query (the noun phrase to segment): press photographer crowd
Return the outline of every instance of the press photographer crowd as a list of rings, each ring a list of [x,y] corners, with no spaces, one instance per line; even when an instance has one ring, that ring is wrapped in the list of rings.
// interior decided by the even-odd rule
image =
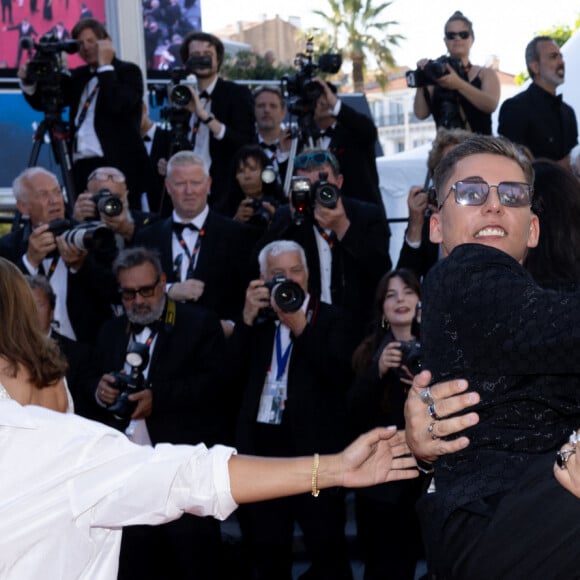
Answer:
[[[580,496],[580,468],[575,457],[580,406],[551,380],[539,381],[539,373],[564,373],[566,384],[580,385],[573,361],[546,372],[536,363],[521,371],[521,358],[558,336],[556,326],[536,327],[525,317],[536,301],[566,291],[559,304],[575,301],[580,280],[580,193],[576,114],[555,92],[564,81],[564,60],[554,39],[536,36],[525,49],[530,88],[501,104],[498,137],[493,137],[491,118],[501,99],[497,71],[469,62],[475,36],[471,20],[457,11],[444,24],[445,55],[421,60],[407,75],[408,86],[416,89],[414,111],[419,120],[432,116],[438,129],[429,155],[425,180],[408,193],[409,221],[396,265],[391,262],[389,223],[381,195],[374,152],[378,134],[374,121],[342,101],[340,89],[325,78],[341,70],[341,54],[316,55],[311,38],[296,59],[296,73],[252,89],[220,76],[225,46],[214,34],[181,30],[168,81],[145,94],[141,68],[117,57],[107,28],[92,16],[78,21],[65,41],[52,34],[20,40],[22,51],[32,56],[17,71],[27,104],[44,115],[27,166],[14,169],[13,193],[18,207],[11,231],[0,238],[0,434],[6,442],[0,461],[9,475],[0,484],[0,577],[9,579],[46,578],[290,580],[298,557],[307,563],[301,579],[353,580],[353,560],[362,561],[364,580],[522,578],[511,564],[485,576],[470,559],[471,545],[459,547],[435,526],[425,498],[436,498],[447,519],[440,526],[476,543],[494,530],[496,511],[535,458],[541,457],[561,496]],[[510,361],[488,367],[462,354],[461,345],[478,341],[479,325],[467,329],[438,310],[475,276],[482,276],[477,295],[486,295],[485,262],[469,263],[447,295],[433,283],[462,247],[501,254],[490,261],[527,286],[517,297],[527,308],[514,329],[500,319],[481,344],[498,334],[494,347]],[[526,396],[542,409],[541,445],[527,432],[528,450],[502,439]],[[503,294],[491,294],[478,316],[499,316],[495,303],[516,301],[506,284]],[[59,174],[38,165],[39,147],[48,138]],[[232,543],[221,524],[235,509],[242,540]],[[156,12],[178,3],[151,0],[146,19],[150,28]],[[451,501],[446,495],[454,468],[465,478]],[[354,504],[355,542],[346,535],[347,508]],[[62,54],[78,54],[85,64],[68,70]],[[471,443],[478,450],[466,464],[456,459]],[[465,465],[490,465],[470,481]],[[577,339],[577,328],[568,325],[564,348]],[[512,459],[493,485],[504,452]],[[151,120],[148,103],[162,109],[159,122]],[[448,340],[452,346],[439,359],[432,354]],[[508,400],[499,419],[494,396]],[[469,309],[469,296],[452,307]],[[501,544],[492,553],[503,563]],[[295,546],[298,528],[304,545]]]

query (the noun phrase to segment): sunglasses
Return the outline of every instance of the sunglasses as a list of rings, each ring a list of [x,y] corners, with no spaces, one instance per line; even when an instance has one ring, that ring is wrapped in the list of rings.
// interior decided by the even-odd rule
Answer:
[[[458,32],[445,32],[445,36],[447,40],[453,40],[457,38],[458,37],[462,39],[468,39],[471,35],[472,34],[468,31],[462,31]]]
[[[315,169],[326,164],[330,164],[337,173],[339,170],[338,162],[332,153],[325,151],[316,151],[318,152],[303,153],[295,157],[293,164],[295,169],[304,169],[308,170]]]
[[[115,183],[125,183],[126,179],[122,174],[108,173],[104,171],[95,170],[88,177],[87,181],[95,180],[100,181],[105,181],[109,180],[109,179]]]
[[[153,296],[156,288],[160,281],[160,277],[158,276],[154,284],[149,286],[144,286],[138,289],[120,288],[119,292],[123,300],[130,301],[135,300],[137,294],[144,298],[148,298]]]
[[[441,209],[449,196],[454,192],[456,204],[467,206],[480,206],[486,203],[491,188],[496,187],[500,203],[504,206],[509,207],[523,207],[530,206],[533,192],[533,188],[529,184],[520,182],[501,182],[498,184],[489,184],[483,180],[479,181],[458,181],[451,187],[448,193],[438,207]]]

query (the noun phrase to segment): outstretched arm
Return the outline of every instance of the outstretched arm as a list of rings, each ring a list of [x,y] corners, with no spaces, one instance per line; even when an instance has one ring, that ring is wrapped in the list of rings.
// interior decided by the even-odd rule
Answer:
[[[353,487],[364,487],[390,481],[413,478],[418,476],[414,461],[404,440],[404,433],[396,431],[395,427],[375,429],[357,438],[353,443],[340,453],[320,456],[318,469],[315,471],[313,457],[288,458],[267,458],[239,455],[232,456],[229,461],[229,468],[231,492],[236,503],[246,503],[293,495],[336,486]]]

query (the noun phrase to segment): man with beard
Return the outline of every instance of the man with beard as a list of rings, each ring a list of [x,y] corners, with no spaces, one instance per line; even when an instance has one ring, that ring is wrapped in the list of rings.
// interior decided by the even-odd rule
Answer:
[[[219,367],[223,359],[224,337],[218,318],[200,306],[173,302],[165,293],[166,278],[156,252],[137,247],[121,251],[113,265],[125,314],[104,326],[97,341],[95,361],[95,379],[92,383],[94,405],[100,407],[103,422],[122,430],[135,442],[144,445],[155,445],[159,443],[192,444],[203,442],[210,445],[223,440],[223,403],[225,394],[220,384]],[[168,577],[178,580],[192,577],[211,578],[219,557],[221,539],[219,523],[213,519],[188,516],[161,526],[132,526],[124,530],[120,561],[120,580]],[[136,364],[130,354],[136,350],[145,351],[142,365],[135,373]],[[132,371],[138,377],[135,381],[129,378]],[[111,406],[124,400],[122,408]]]
[[[577,124],[574,110],[562,100],[561,95],[556,95],[556,88],[564,82],[565,67],[563,57],[556,42],[550,36],[537,36],[529,43],[525,53],[526,63],[532,82],[527,90],[505,101],[500,109],[498,133],[518,144],[526,146],[536,158],[543,157],[552,159],[570,168],[569,154],[571,150],[577,143]]]

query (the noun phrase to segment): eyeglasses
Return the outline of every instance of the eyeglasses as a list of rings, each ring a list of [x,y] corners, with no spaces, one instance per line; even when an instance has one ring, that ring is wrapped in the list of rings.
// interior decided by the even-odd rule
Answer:
[[[315,151],[313,152],[303,153],[295,157],[293,164],[296,169],[312,170],[326,164],[330,164],[336,172],[339,172],[339,167],[337,159],[331,152],[325,151]]]
[[[500,203],[504,206],[509,207],[523,207],[530,206],[533,192],[533,188],[528,183],[514,182],[501,182],[498,184],[489,184],[482,180],[476,181],[458,181],[451,187],[448,193],[438,207],[441,209],[449,196],[454,193],[456,203],[465,206],[480,206],[485,204],[488,198],[491,187],[496,187]]]
[[[459,32],[445,32],[445,36],[447,40],[453,40],[457,38],[458,37],[465,40],[471,36],[471,33],[468,31],[461,31]]]
[[[155,290],[158,285],[160,281],[160,277],[158,276],[154,284],[149,286],[144,286],[138,289],[120,288],[119,292],[123,300],[130,301],[135,300],[137,294],[144,298],[148,298],[154,295]]]
[[[105,171],[99,170],[95,170],[88,177],[87,181],[95,180],[100,181],[105,181],[110,180],[117,184],[125,183],[126,180],[124,175],[120,174],[113,173],[109,173]]]

